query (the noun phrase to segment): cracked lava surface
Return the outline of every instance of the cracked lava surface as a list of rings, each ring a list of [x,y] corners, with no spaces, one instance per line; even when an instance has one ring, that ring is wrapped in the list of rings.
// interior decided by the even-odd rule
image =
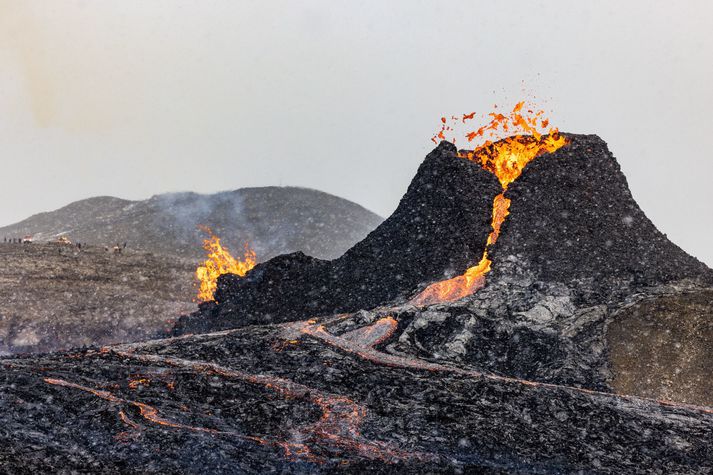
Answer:
[[[702,455],[701,441],[710,440],[713,424],[712,410],[490,375],[385,351],[384,345],[398,334],[398,320],[386,312],[369,324],[357,324],[351,315],[265,327],[252,327],[209,334],[106,347],[81,353],[49,355],[38,360],[3,360],[5,382],[0,397],[0,407],[16,409],[0,435],[5,447],[0,450],[0,461],[9,463],[21,456],[38,470],[60,460],[66,465],[69,448],[81,448],[73,463],[79,468],[117,470],[137,464],[160,471],[197,467],[232,472],[261,472],[268,459],[276,471],[307,472],[345,468],[352,470],[447,470],[475,467],[496,473],[535,466],[546,472],[590,466],[593,451],[563,441],[576,436],[607,451],[596,462],[615,467],[633,464],[644,467],[656,459],[656,433],[666,434],[676,444],[665,448],[681,452],[671,468],[689,467]],[[607,429],[607,437],[583,434],[582,428],[594,424]],[[75,428],[50,423],[57,416],[73,418]],[[33,456],[22,450],[39,438],[44,442]],[[546,453],[536,441],[544,436],[552,441]],[[651,440],[640,439],[642,429],[653,436]]]

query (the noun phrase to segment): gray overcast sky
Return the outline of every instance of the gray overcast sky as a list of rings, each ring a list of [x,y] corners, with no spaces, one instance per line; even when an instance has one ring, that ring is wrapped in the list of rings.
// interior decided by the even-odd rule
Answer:
[[[710,180],[713,173],[713,1],[446,1],[320,1],[0,0],[0,135],[2,170],[0,225],[95,194],[141,199],[157,193],[182,190],[204,192],[273,184],[308,186],[349,198],[385,216],[393,210],[424,155],[433,147],[430,139],[442,115],[489,111],[494,102],[511,107],[520,97],[535,98],[562,131],[600,134],[619,159],[636,199],[655,224],[685,249],[713,266],[713,187]]]

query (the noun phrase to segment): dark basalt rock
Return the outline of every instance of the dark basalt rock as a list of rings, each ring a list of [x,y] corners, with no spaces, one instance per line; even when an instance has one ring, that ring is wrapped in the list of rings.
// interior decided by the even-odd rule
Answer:
[[[423,162],[395,212],[369,235],[339,258],[331,261],[319,260],[297,253],[277,257],[258,265],[243,278],[232,275],[221,276],[215,298],[217,305],[208,305],[192,316],[182,318],[176,326],[176,333],[204,331],[208,329],[228,328],[251,323],[287,321],[319,315],[370,308],[410,296],[421,284],[460,274],[480,260],[490,229],[493,198],[502,190],[496,178],[476,164],[457,157],[455,146],[443,141]]]
[[[505,194],[513,201],[499,238],[490,252],[493,270],[487,277],[486,287],[460,302],[406,311],[411,321],[394,349],[402,353],[461,364],[483,371],[546,382],[707,405],[711,405],[709,364],[713,359],[711,336],[713,271],[660,234],[634,201],[618,164],[600,137],[567,134],[570,144],[552,154],[541,156],[529,164]]]
[[[227,274],[219,279],[215,304],[202,306],[199,312],[179,320],[174,333],[197,332],[248,324],[295,320],[312,316],[370,308],[406,298],[427,283],[459,274],[479,260],[489,232],[493,197],[501,191],[496,178],[476,164],[456,157],[453,145],[443,141],[424,161],[396,211],[383,224],[339,258],[328,262],[297,253],[281,256],[256,266],[245,278]],[[554,153],[535,158],[505,193],[511,200],[510,214],[502,226],[500,238],[490,251],[493,270],[487,279],[491,283],[510,278],[508,269],[526,268],[538,282],[560,282],[578,288],[574,281],[585,281],[587,304],[601,304],[615,293],[633,293],[639,288],[690,279],[713,285],[713,271],[668,240],[647,218],[632,197],[622,171],[605,144],[598,136],[566,134],[569,144]],[[514,260],[521,265],[504,266],[506,260]]]
[[[614,311],[605,305],[587,305],[579,301],[575,292],[563,285],[535,281],[528,275],[519,275],[516,279],[489,285],[469,297],[458,302],[430,306],[426,308],[406,307],[399,309],[395,314],[403,326],[398,339],[389,346],[391,351],[425,359],[462,365],[479,371],[542,382],[606,391],[611,391],[609,381],[611,377],[606,351],[604,333]]]
[[[630,281],[635,287],[658,285],[689,278],[713,282],[713,271],[668,240],[644,214],[632,197],[626,179],[604,141],[595,135],[580,135],[566,134],[570,144],[553,153],[539,157],[526,166],[521,176],[511,184],[505,195],[511,199],[510,214],[501,228],[501,235],[491,253],[493,271],[489,279],[492,283],[505,276],[500,262],[514,255],[540,281],[569,283],[577,279],[587,279],[599,282],[604,297],[622,281]]]

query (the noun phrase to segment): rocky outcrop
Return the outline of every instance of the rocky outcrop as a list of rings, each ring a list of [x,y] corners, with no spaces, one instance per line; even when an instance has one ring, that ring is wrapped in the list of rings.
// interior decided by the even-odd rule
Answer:
[[[591,304],[591,295],[599,295],[596,288],[587,288],[588,282],[577,282],[574,287],[534,280],[533,274],[520,274],[515,278],[486,286],[472,296],[458,302],[431,306],[426,308],[400,307],[391,311],[400,322],[399,338],[388,346],[389,352],[461,366],[493,374],[542,382],[707,406],[713,406],[710,368],[713,363],[713,288],[705,288],[690,280],[653,287],[622,288],[620,294],[612,294],[606,303]]]
[[[608,391],[610,375],[603,333],[611,313],[605,305],[579,305],[573,292],[563,285],[536,284],[534,280],[519,280],[508,284],[494,284],[459,302],[432,306],[426,308],[406,307],[394,312],[403,323],[403,331],[396,342],[389,347],[390,351],[430,360],[458,364],[478,371],[536,381]]]

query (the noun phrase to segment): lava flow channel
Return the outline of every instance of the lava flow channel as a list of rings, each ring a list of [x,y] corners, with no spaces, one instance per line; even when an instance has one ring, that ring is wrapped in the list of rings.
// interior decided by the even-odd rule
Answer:
[[[160,416],[158,410],[154,407],[147,404],[118,397],[112,393],[104,390],[96,389],[74,383],[61,379],[48,377],[43,380],[49,384],[78,390],[86,392],[110,402],[129,405],[137,408],[141,416],[148,421],[162,426],[180,429],[217,434],[224,433],[215,429],[191,426],[174,422]],[[138,425],[129,419],[124,411],[119,411],[119,416],[122,421],[133,429],[137,429]]]
[[[360,427],[366,415],[366,409],[361,405],[346,397],[320,391],[283,378],[261,375],[253,375],[211,363],[164,356],[141,354],[113,349],[108,350],[121,357],[149,364],[158,364],[185,369],[199,373],[215,375],[228,379],[235,379],[264,387],[277,393],[287,399],[307,400],[321,408],[322,415],[317,422],[298,429],[293,437],[295,441],[244,435],[236,432],[188,425],[175,422],[161,416],[156,408],[147,404],[119,397],[109,392],[54,378],[44,378],[46,383],[87,392],[110,402],[124,404],[136,407],[143,418],[149,422],[166,427],[210,434],[229,436],[256,443],[282,448],[287,459],[300,459],[322,464],[325,460],[313,452],[309,445],[318,446],[322,444],[335,449],[349,451],[369,459],[380,460],[388,463],[404,460],[416,459],[421,460],[434,458],[429,454],[403,451],[385,442],[367,440],[360,432]],[[133,429],[137,429],[137,425],[130,420],[123,411],[119,411],[120,420]]]
[[[459,276],[431,284],[409,302],[418,306],[458,300],[475,292],[485,284],[485,275],[491,270],[491,262],[488,256],[488,248],[497,242],[501,227],[509,213],[510,199],[504,196],[508,186],[519,177],[526,165],[538,156],[556,151],[567,143],[556,128],[551,128],[545,133],[550,121],[542,117],[543,111],[534,112],[531,108],[523,110],[524,102],[519,102],[509,114],[489,113],[490,122],[477,130],[466,134],[467,140],[485,139],[484,143],[471,152],[459,152],[458,156],[478,163],[497,177],[500,182],[503,192],[494,197],[491,228],[481,260],[478,264],[467,269],[465,273]],[[445,133],[454,130],[443,116],[441,131],[431,140],[446,139]],[[463,115],[460,119],[463,123],[474,118],[475,113]],[[506,134],[511,135],[499,141],[492,141]]]

